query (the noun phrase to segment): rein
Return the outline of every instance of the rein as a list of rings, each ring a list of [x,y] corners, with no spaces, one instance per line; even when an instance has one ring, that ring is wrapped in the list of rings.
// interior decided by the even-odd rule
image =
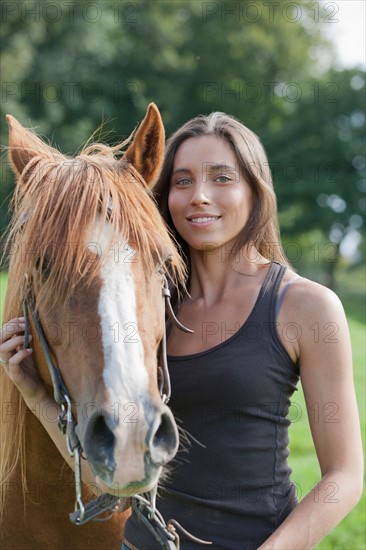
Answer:
[[[72,410],[71,398],[67,388],[63,381],[60,371],[55,365],[39,316],[36,310],[33,292],[29,278],[26,273],[23,306],[23,314],[25,318],[25,335],[24,348],[29,348],[29,329],[31,316],[47,364],[53,387],[55,401],[60,405],[61,409],[58,420],[58,426],[66,437],[67,448],[70,455],[75,461],[75,505],[74,512],[70,514],[70,521],[76,525],[82,525],[91,520],[104,521],[110,518],[96,518],[101,514],[108,511],[112,513],[125,509],[122,498],[105,493],[84,505],[82,498],[81,467],[82,446],[75,430],[76,424]],[[156,489],[150,502],[145,498],[137,494],[130,497],[135,500],[132,504],[134,511],[147,527],[163,549],[172,550],[179,550],[180,543],[176,528],[180,528],[184,534],[196,542],[203,544],[212,544],[211,542],[200,540],[189,533],[175,520],[171,519],[166,523],[155,505]],[[164,332],[160,347],[158,373],[158,381],[161,398],[165,405],[169,402],[171,395],[171,385],[167,362],[166,329],[164,322]],[[175,315],[170,301],[171,297],[169,286],[164,270],[161,266],[157,271],[162,277],[162,292],[166,313],[171,323],[181,330],[187,333],[194,332],[181,324]],[[166,263],[171,261],[171,257],[167,257]]]

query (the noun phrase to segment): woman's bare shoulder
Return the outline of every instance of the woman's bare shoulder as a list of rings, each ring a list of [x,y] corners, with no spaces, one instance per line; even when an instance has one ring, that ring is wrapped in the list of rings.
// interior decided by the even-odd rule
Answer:
[[[337,294],[327,287],[321,284],[300,275],[288,268],[285,274],[282,284],[285,285],[289,282],[295,279],[286,292],[286,300],[283,306],[289,311],[296,315],[298,321],[309,322],[319,321],[326,318],[330,315],[337,319],[339,315],[344,316],[344,311],[343,306]]]

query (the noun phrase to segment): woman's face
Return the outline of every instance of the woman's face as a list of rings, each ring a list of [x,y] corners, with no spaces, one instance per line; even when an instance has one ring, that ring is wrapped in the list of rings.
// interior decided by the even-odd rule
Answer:
[[[191,248],[198,250],[212,250],[223,245],[228,253],[231,249],[236,238],[243,228],[247,221],[252,208],[252,192],[250,186],[241,173],[237,159],[229,144],[224,139],[214,136],[202,136],[187,139],[179,147],[175,156],[168,200],[169,209],[175,227],[178,232]]]

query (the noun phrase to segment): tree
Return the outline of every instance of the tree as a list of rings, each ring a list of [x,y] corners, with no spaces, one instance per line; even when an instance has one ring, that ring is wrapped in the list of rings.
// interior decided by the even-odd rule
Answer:
[[[1,106],[1,120],[7,111],[20,118],[22,123],[35,126],[67,152],[74,152],[105,121],[104,130],[96,134],[95,139],[125,137],[142,118],[148,102],[154,100],[161,110],[168,135],[181,124],[197,114],[220,110],[238,117],[260,136],[267,150],[273,168],[283,234],[294,238],[318,226],[326,240],[334,223],[341,219],[347,234],[348,220],[359,213],[359,195],[362,191],[354,182],[357,175],[351,161],[362,153],[351,154],[352,147],[358,148],[362,131],[359,111],[362,106],[363,90],[350,87],[350,79],[363,76],[351,71],[318,73],[317,51],[332,57],[331,46],[322,35],[317,20],[332,17],[328,11],[314,12],[317,4],[306,0],[296,3],[262,2],[176,1],[103,2],[51,3],[17,1],[2,4],[2,50],[3,100]],[[7,198],[13,187],[13,182],[3,167],[1,194],[1,229],[6,226]],[[340,204],[333,196],[333,207],[321,207],[321,201],[333,194],[338,196],[348,204],[343,214],[334,210]],[[352,139],[346,142],[347,128],[346,120],[350,120]],[[1,142],[7,142],[6,128],[2,125]],[[118,133],[107,135],[112,128]]]

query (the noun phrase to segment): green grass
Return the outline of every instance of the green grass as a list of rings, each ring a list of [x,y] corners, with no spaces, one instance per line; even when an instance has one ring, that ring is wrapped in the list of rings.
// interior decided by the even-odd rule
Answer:
[[[362,433],[365,434],[365,366],[366,362],[365,351],[365,317],[364,276],[365,272],[363,267],[353,274],[340,273],[338,281],[338,293],[344,305],[350,328],[353,350],[355,385],[361,420]],[[299,488],[298,498],[302,497],[320,480],[320,472],[311,437],[307,417],[303,393],[300,385],[293,400],[297,404],[291,408],[290,418],[297,421],[293,423],[290,429],[290,452],[289,463],[293,471],[292,478]],[[365,494],[359,504],[316,548],[320,550],[366,550],[366,534],[365,530],[366,504]],[[0,273],[0,318],[2,311],[7,279],[7,274]],[[301,411],[301,418],[298,412]]]
[[[0,271],[0,324],[2,321],[3,306],[5,297],[7,282],[7,274],[5,273],[1,273]]]

